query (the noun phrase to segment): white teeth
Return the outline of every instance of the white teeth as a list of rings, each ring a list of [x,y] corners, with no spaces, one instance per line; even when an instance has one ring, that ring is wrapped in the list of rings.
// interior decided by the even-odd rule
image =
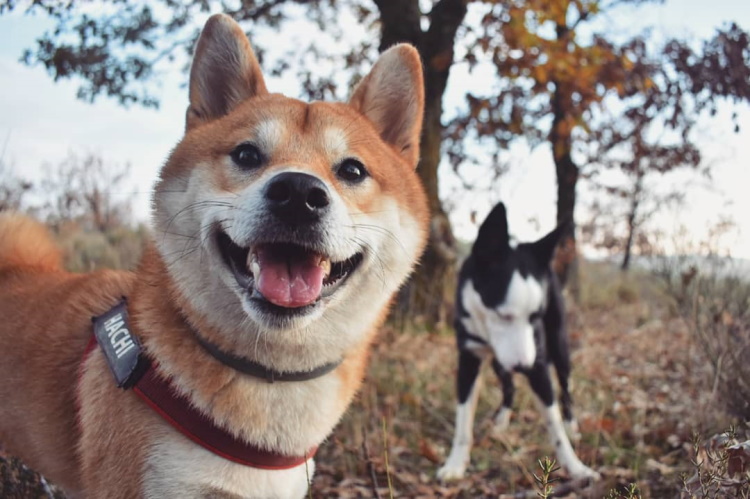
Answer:
[[[260,266],[258,261],[257,256],[253,250],[248,253],[248,259],[247,264],[248,268],[253,275],[253,277],[257,279],[260,274]]]
[[[331,260],[326,257],[321,256],[318,266],[322,268],[324,272],[324,276],[326,277],[330,274],[331,268]]]

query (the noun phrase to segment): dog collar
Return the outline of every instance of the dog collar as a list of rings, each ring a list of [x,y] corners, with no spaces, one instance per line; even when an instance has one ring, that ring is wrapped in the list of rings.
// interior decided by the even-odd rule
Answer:
[[[99,345],[118,386],[125,389],[132,388],[134,393],[173,427],[192,441],[213,453],[230,461],[250,467],[269,470],[282,470],[299,466],[315,455],[317,446],[301,456],[289,456],[267,450],[251,444],[221,428],[208,416],[194,407],[190,400],[176,389],[172,380],[159,373],[157,364],[145,354],[135,336],[131,333],[125,299],[104,314],[93,318],[94,332],[84,353],[83,361]]]
[[[291,382],[311,380],[322,376],[332,371],[341,364],[341,360],[325,364],[309,371],[287,372],[280,372],[266,367],[251,360],[222,351],[217,345],[209,342],[196,333],[195,335],[198,342],[210,355],[223,364],[242,373],[258,378],[264,379],[271,383],[278,381],[281,382]]]

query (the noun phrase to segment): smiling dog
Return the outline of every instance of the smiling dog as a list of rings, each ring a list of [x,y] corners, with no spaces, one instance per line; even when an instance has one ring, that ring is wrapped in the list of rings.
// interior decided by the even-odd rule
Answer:
[[[420,60],[414,48],[400,44],[384,52],[347,103],[306,103],[268,92],[255,56],[243,31],[231,18],[219,14],[209,19],[199,40],[191,70],[186,132],[162,169],[153,197],[154,238],[135,273],[107,271],[73,275],[61,269],[60,254],[41,225],[18,215],[0,215],[0,441],[11,451],[73,494],[99,498],[166,497],[303,497],[314,469],[312,454],[335,426],[361,384],[370,345],[394,295],[413,268],[426,242],[427,203],[416,173],[424,98]]]

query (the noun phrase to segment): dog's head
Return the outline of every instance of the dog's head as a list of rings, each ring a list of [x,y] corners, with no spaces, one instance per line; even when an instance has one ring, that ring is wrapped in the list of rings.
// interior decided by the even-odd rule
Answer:
[[[459,291],[462,305],[472,316],[474,321],[482,323],[479,332],[491,346],[499,362],[507,368],[530,367],[536,358],[535,329],[540,327],[548,304],[550,271],[550,263],[566,224],[561,225],[536,242],[519,244],[514,247],[510,242],[505,206],[498,202],[482,224],[470,256],[470,276]]]
[[[416,50],[400,44],[383,53],[370,72],[358,85],[348,103],[303,102],[268,92],[258,63],[244,32],[231,18],[219,14],[208,21],[196,47],[191,71],[186,133],[164,167],[153,198],[157,248],[182,299],[199,318],[240,351],[251,351],[284,370],[288,353],[297,356],[294,369],[336,357],[359,340],[384,313],[390,298],[411,271],[426,241],[427,207],[416,171],[424,100],[421,64]]]

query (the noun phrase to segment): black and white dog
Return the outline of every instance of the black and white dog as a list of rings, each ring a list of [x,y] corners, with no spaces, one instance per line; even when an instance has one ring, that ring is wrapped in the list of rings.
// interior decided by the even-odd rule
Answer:
[[[563,421],[573,423],[568,383],[570,368],[567,333],[564,323],[564,311],[559,282],[550,268],[550,262],[564,228],[560,226],[538,241],[510,246],[505,206],[499,202],[483,222],[471,253],[460,270],[457,292],[455,325],[459,353],[458,376],[458,400],[455,431],[451,452],[445,464],[437,471],[438,479],[447,480],[462,478],[468,463],[473,439],[473,423],[480,385],[478,375],[483,364],[490,362],[502,385],[504,401],[495,418],[495,428],[501,430],[508,425],[514,390],[512,372],[524,373],[541,403],[552,443],[555,447],[558,461],[573,478],[598,477],[597,473],[582,463],[576,455],[566,434]],[[562,413],[555,399],[548,365],[551,361],[555,365],[561,390],[560,402]]]

